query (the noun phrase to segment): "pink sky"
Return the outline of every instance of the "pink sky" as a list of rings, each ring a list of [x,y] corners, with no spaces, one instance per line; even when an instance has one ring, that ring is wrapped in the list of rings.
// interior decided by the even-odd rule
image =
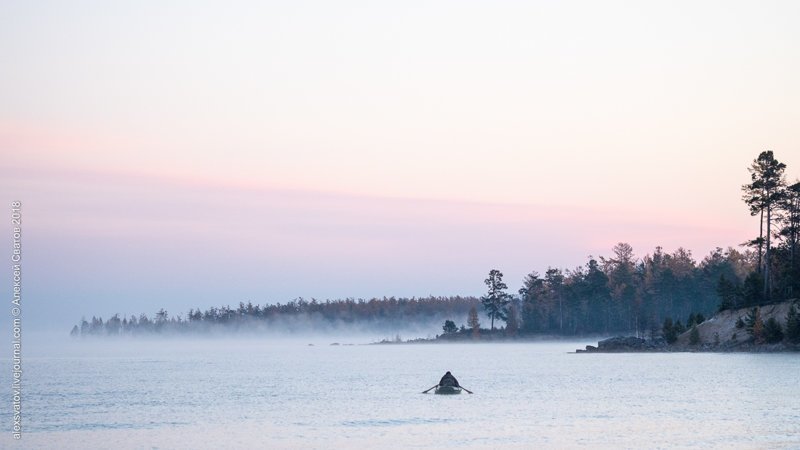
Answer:
[[[36,300],[30,310],[48,315],[130,313],[148,312],[164,306],[176,313],[199,307],[251,300],[259,303],[289,300],[298,296],[322,298],[481,294],[486,271],[496,267],[502,269],[512,290],[516,290],[524,275],[532,270],[543,272],[549,265],[569,268],[586,263],[588,255],[608,255],[612,246],[621,240],[632,244],[640,257],[660,244],[670,251],[682,245],[695,251],[699,260],[713,247],[739,243],[747,235],[743,227],[656,216],[642,216],[632,211],[535,205],[394,198],[324,192],[249,187],[125,172],[4,167],[3,190],[24,198],[26,293]]]
[[[741,201],[739,187],[748,181],[747,166],[760,151],[773,149],[794,180],[800,166],[800,62],[797,2],[528,2],[512,3],[443,1],[400,3],[298,1],[279,4],[244,1],[220,3],[172,2],[168,5],[113,2],[76,4],[5,2],[0,8],[0,53],[14,64],[0,72],[0,160],[3,200],[23,200],[25,211],[26,291],[35,320],[64,326],[82,315],[151,312],[162,305],[175,312],[244,300],[281,302],[296,297],[481,294],[488,269],[501,268],[514,291],[528,271],[582,265],[589,255],[607,255],[615,242],[630,242],[640,257],[659,244],[669,251],[684,245],[699,259],[718,246],[736,245],[756,235],[756,224]]]

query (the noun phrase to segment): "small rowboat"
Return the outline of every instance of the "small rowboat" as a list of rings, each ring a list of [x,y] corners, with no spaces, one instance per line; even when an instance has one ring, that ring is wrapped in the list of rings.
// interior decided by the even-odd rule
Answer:
[[[437,394],[444,395],[448,395],[459,394],[463,391],[461,387],[449,386],[440,386],[438,387],[437,387],[434,393]]]

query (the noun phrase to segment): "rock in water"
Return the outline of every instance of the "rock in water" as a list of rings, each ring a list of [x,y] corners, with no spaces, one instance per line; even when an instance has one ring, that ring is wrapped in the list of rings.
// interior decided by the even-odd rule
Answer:
[[[603,340],[598,343],[598,351],[627,351],[644,350],[646,347],[646,341],[647,340],[631,336],[618,336]]]

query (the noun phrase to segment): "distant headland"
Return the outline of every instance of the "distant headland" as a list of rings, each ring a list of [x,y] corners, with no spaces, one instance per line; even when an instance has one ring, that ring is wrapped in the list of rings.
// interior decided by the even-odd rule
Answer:
[[[660,247],[638,259],[629,243],[617,243],[609,257],[589,257],[585,265],[569,269],[550,267],[543,274],[533,271],[526,275],[515,293],[509,293],[502,271],[492,268],[484,281],[487,291],[482,297],[466,296],[324,300],[298,298],[283,304],[242,302],[236,307],[225,305],[171,316],[163,307],[152,318],[144,313],[138,315],[83,318],[69,333],[76,338],[153,335],[203,335],[225,333],[290,333],[364,331],[392,336],[382,342],[400,342],[399,330],[427,330],[431,337],[411,342],[472,342],[528,340],[544,337],[630,336],[600,343],[586,351],[676,349],[796,348],[797,340],[795,299],[800,291],[800,256],[797,249],[800,236],[800,181],[787,183],[784,173],[787,166],[776,159],[772,151],[763,151],[749,165],[750,182],[741,186],[742,198],[750,215],[759,218],[758,234],[737,247],[717,248],[698,261],[688,249],[680,248],[669,254]]]

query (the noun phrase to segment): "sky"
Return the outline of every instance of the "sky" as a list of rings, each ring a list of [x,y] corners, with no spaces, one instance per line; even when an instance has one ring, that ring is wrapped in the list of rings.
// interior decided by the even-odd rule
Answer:
[[[527,272],[584,265],[589,255],[609,255],[613,244],[629,241],[639,257],[661,244],[667,251],[686,246],[699,260],[715,247],[735,246],[757,234],[757,224],[741,201],[740,186],[749,181],[747,166],[762,150],[774,150],[792,180],[800,175],[800,27],[800,3],[787,1],[725,1],[659,2],[319,1],[27,2],[2,0],[0,12],[0,199],[23,201],[24,317],[29,328],[69,328],[83,316],[150,313],[162,307],[173,313],[242,301],[283,302],[297,297],[324,298],[481,294],[488,269],[499,268],[514,292]],[[10,223],[5,220],[0,250],[10,256]],[[10,271],[2,289],[11,293]]]

